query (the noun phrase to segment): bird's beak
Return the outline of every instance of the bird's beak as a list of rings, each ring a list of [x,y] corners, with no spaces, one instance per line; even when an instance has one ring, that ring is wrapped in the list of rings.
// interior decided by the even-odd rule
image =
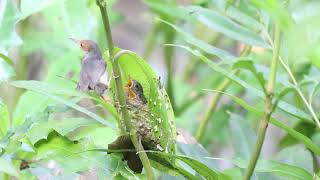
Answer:
[[[131,88],[133,84],[131,77],[129,75],[129,79],[127,84],[126,87]]]
[[[127,95],[129,99],[135,99],[136,97],[135,93],[133,92],[131,88],[132,88],[133,84],[131,77],[129,75],[129,79],[127,84],[124,89],[125,89],[125,92],[126,90],[128,94]]]
[[[80,44],[80,40],[72,38],[69,38],[70,40],[77,44]]]

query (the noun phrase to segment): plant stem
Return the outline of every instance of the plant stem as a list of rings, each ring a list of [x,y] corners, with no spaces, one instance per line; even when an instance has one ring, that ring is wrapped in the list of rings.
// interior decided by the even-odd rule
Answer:
[[[313,161],[313,168],[314,174],[316,174],[320,172],[319,162],[318,161],[317,157],[314,152],[309,149],[309,151],[311,154]]]
[[[275,45],[273,49],[273,54],[271,64],[271,68],[269,76],[268,85],[267,83],[266,91],[265,108],[263,118],[260,123],[259,126],[257,140],[255,147],[244,176],[244,180],[249,180],[253,173],[257,162],[261,152],[265,137],[267,128],[273,111],[273,105],[272,103],[274,91],[276,80],[277,70],[277,66],[279,57],[280,43],[280,29],[278,24],[276,24],[274,29],[275,29],[274,33],[275,31],[274,43]]]
[[[222,93],[216,93],[211,100],[211,102],[208,109],[207,110],[203,118],[200,122],[200,124],[196,132],[196,139],[200,142],[203,137],[205,130],[210,119],[210,118],[214,112],[222,95]],[[219,91],[224,92],[229,86],[232,82],[230,79],[226,78],[227,79],[224,79],[222,83],[218,85],[217,91]],[[234,73],[237,74],[241,71],[238,70]]]
[[[200,122],[200,124],[196,132],[196,139],[200,142],[203,137],[206,128],[208,123],[214,112],[222,95],[221,93],[216,93],[211,100],[211,102],[208,109],[205,114],[203,118]],[[226,78],[225,78],[219,86],[218,85],[217,91],[219,91],[223,92],[229,87],[232,82],[230,79]],[[250,52],[251,51],[251,47],[250,46],[246,46],[241,53],[240,56],[241,57],[247,56]],[[240,70],[237,70],[233,73],[236,75],[240,73]]]
[[[113,75],[115,80],[117,92],[116,93],[117,100],[119,101],[120,107],[122,126],[124,123],[125,127],[127,133],[129,131],[131,140],[137,152],[141,152],[138,154],[146,172],[147,179],[152,180],[154,179],[154,177],[151,165],[146,153],[145,154],[144,149],[140,142],[138,141],[138,137],[135,128],[133,128],[127,107],[125,94],[123,88],[121,76],[120,69],[117,59],[114,58],[114,48],[111,31],[107,11],[107,4],[105,0],[96,0],[96,2],[100,10],[102,17],[107,39],[109,56],[112,64],[113,70]]]
[[[295,89],[306,106],[311,115],[316,123],[318,127],[319,129],[320,127],[320,121],[315,112],[313,108],[311,103],[309,103],[299,87],[298,83],[290,69],[284,62],[282,58],[279,55],[279,60],[284,69],[286,70],[293,83],[295,87]]]
[[[168,95],[170,99],[171,104],[174,111],[175,111],[176,107],[174,93],[173,81],[174,71],[173,64],[174,48],[168,46],[164,46],[163,52],[164,54],[165,63],[167,71],[167,77],[166,90]],[[170,29],[168,28],[170,27],[163,27],[164,29],[165,43],[168,44],[174,44],[175,34],[174,30]]]

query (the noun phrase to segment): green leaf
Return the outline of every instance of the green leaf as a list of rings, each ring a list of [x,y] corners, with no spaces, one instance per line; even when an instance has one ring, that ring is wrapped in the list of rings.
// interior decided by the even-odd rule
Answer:
[[[265,29],[263,24],[262,24],[257,20],[243,12],[242,11],[240,8],[232,7],[234,6],[229,6],[228,8],[227,6],[226,12],[225,12],[227,16],[228,16],[234,20],[249,28],[250,29],[254,30],[256,32],[260,32],[264,30]]]
[[[307,137],[300,133],[296,131],[292,128],[288,126],[280,121],[276,119],[272,116],[270,120],[270,123],[284,130],[285,131],[294,138],[301,142],[308,148],[315,153],[315,154],[320,155],[320,148]],[[228,96],[233,100],[240,105],[245,109],[250,112],[252,112],[258,116],[259,117],[261,117],[263,115],[263,111],[260,110],[255,108],[248,104],[243,100],[242,99],[227,93],[220,92],[218,93],[222,93]]]
[[[52,132],[48,137],[48,139],[40,141],[35,145],[37,152],[37,157],[42,159],[53,160],[57,162],[59,166],[63,168],[66,173],[72,173],[84,171],[87,171],[91,169],[95,169],[102,173],[109,175],[111,174],[110,169],[112,168],[108,167],[109,161],[105,158],[107,158],[104,153],[90,152],[82,153],[85,148],[92,146],[86,142],[82,143],[81,142],[76,143],[71,141],[66,138],[61,136],[54,132]]]
[[[230,125],[230,132],[232,139],[233,147],[237,157],[240,157],[246,159],[250,159],[252,152],[252,148],[254,147],[256,140],[256,135],[255,133],[250,126],[249,123],[240,116],[236,114],[232,113],[231,114],[229,123]]]
[[[16,75],[15,72],[14,68],[11,65],[9,59],[5,56],[0,56],[0,85],[3,82],[8,80]]]
[[[159,155],[165,158],[172,159],[172,158],[175,159],[179,160],[185,163],[191,167],[194,170],[206,179],[218,179],[219,173],[218,173],[211,169],[207,166],[201,162],[194,159],[186,156],[170,154],[161,152],[152,152]]]
[[[233,55],[228,52],[213,46],[203,41],[198,39],[192,35],[185,32],[181,29],[174,25],[166,21],[162,20],[159,20],[164,23],[165,23],[173,28],[181,35],[183,40],[190,44],[195,46],[199,48],[205,52],[209,54],[214,55],[224,60],[232,59],[236,58]]]
[[[289,14],[288,8],[287,8],[283,5],[284,3],[272,0],[268,0],[264,2],[263,2],[259,0],[251,0],[251,4],[255,5],[258,8],[263,10],[267,12],[273,20],[274,22],[278,23],[281,27],[285,29],[293,23],[291,19],[290,12]]]
[[[35,81],[14,81],[10,83],[10,84],[16,87],[21,88],[27,89],[43,95],[53,100],[66,105],[78,111],[83,113],[102,124],[115,129],[115,125],[111,123],[100,117],[94,113],[80,106],[75,103],[65,99],[56,95],[58,93],[67,94],[72,93],[72,95],[80,95],[80,93],[78,93],[73,90],[64,90],[66,89],[56,87],[43,82]]]
[[[246,44],[251,45],[258,46],[266,48],[270,48],[270,45],[260,36],[256,33],[238,24],[226,17],[222,16],[216,12],[215,12],[211,10],[198,7],[188,7],[187,10],[196,14],[197,16],[197,20],[201,22],[205,25],[235,40],[237,40]]]
[[[50,101],[49,98],[46,98],[40,94],[36,93],[32,91],[27,91],[21,95],[17,104],[15,108],[15,110],[13,118],[13,127],[18,126],[22,123],[23,123],[26,118],[31,115],[39,113],[44,111],[47,105],[49,105]],[[29,105],[31,101],[34,104],[31,106]]]
[[[181,46],[175,45],[176,46],[185,49],[194,55],[198,57],[211,68],[219,73],[220,73],[228,78],[237,84],[238,84],[243,87],[250,93],[263,99],[264,99],[265,96],[263,92],[254,87],[233,74],[229,71],[221,67],[210,60],[206,57],[202,55],[199,51],[197,51],[185,46]],[[278,105],[279,108],[289,114],[299,118],[305,120],[312,122],[312,117],[308,114],[303,111],[304,110],[299,109],[292,105],[286,102],[282,101],[280,101]]]
[[[168,3],[165,3],[161,2],[161,3],[153,1],[144,1],[146,5],[148,5],[151,9],[159,14],[164,15],[162,14],[169,16],[182,19],[189,18],[191,18],[191,14],[182,7],[177,7],[172,5]]]
[[[283,149],[275,155],[275,160],[286,164],[295,166],[300,167],[312,174],[314,170],[312,169],[314,168],[313,159],[310,151],[304,147],[299,145],[294,145],[296,146],[291,146]]]
[[[296,131],[300,133],[309,138],[311,138],[314,133],[315,133],[317,128],[316,127],[314,124],[308,122],[300,121],[294,125],[293,128]],[[295,145],[293,144],[299,143],[299,141],[288,134],[282,138],[279,143],[279,146],[282,148],[286,148],[284,147]]]
[[[250,45],[261,46],[261,47],[270,48],[270,45],[266,43],[264,39],[256,33],[248,29],[233,21],[229,18],[218,13],[212,10],[206,9],[198,6],[176,7],[168,5],[164,3],[152,3],[148,2],[147,5],[158,12],[165,14],[172,17],[188,20],[193,22],[198,21],[202,23],[210,28],[223,34],[233,39]]]
[[[160,144],[163,149],[168,149],[170,152],[175,150],[175,145],[176,129],[173,112],[170,101],[166,92],[162,87],[159,87],[159,78],[150,66],[140,57],[136,53],[129,51],[122,51],[127,53],[122,54],[118,59],[122,74],[122,79],[124,84],[128,83],[129,76],[133,79],[137,80],[141,84],[143,88],[144,94],[147,100],[148,110],[148,118],[151,125],[152,133],[156,138],[160,140]],[[116,89],[114,85],[114,81],[112,81],[111,88],[115,93]],[[122,50],[118,49],[118,53]]]
[[[93,120],[80,118],[65,118],[67,119],[57,120],[51,120],[37,124],[33,125],[31,129],[27,132],[27,136],[33,145],[42,139],[46,139],[49,133],[51,133],[53,130],[59,133],[60,135],[65,136],[75,130],[81,127],[86,126],[90,126],[97,125],[97,122]]]
[[[0,137],[1,137],[5,136],[7,132],[9,129],[10,123],[10,119],[9,112],[6,105],[2,102],[1,97],[0,100],[0,125],[1,123],[0,130]]]
[[[148,154],[149,159],[150,158],[152,166],[160,171],[164,172],[170,175],[175,176],[180,175],[186,177],[184,178],[193,179],[200,179],[189,172],[180,167],[174,163],[167,157],[162,157],[162,156],[158,154],[154,154],[150,153],[152,154]]]
[[[7,56],[1,53],[0,54],[0,58],[6,62],[8,64],[13,66],[14,64],[12,60]]]
[[[253,73],[254,76],[258,81],[264,92],[266,93],[265,84],[266,86],[266,81],[264,77],[262,72],[258,72],[256,68],[255,67],[253,62],[248,60],[243,60],[236,62],[233,66],[233,68],[239,68],[246,69]]]
[[[14,1],[9,0],[5,0],[1,2],[1,6],[4,7],[0,13],[0,18],[2,15],[2,19],[0,19],[0,40],[1,38],[0,47],[6,49],[7,49],[13,46],[16,46],[22,43],[22,41],[18,35],[15,30],[15,27],[20,18],[20,14],[17,8],[14,3]]]
[[[6,173],[13,176],[18,177],[19,177],[19,174],[17,170],[13,165],[10,160],[5,159],[2,157],[0,157],[0,172]]]
[[[257,164],[255,170],[257,172],[268,172],[277,174],[277,175],[291,179],[298,180],[311,180],[312,178],[311,174],[309,173],[305,170],[299,167],[286,164],[277,162],[275,161],[271,161],[260,159]],[[247,166],[248,161],[238,158],[234,159],[231,161],[236,165],[242,168],[246,168]]]
[[[20,8],[21,12],[18,11],[18,9],[15,4],[14,1],[9,0],[5,0],[1,3],[4,8],[4,9],[0,15],[0,17],[4,17],[0,20],[0,37],[1,41],[0,43],[0,47],[6,49],[20,45],[22,42],[21,38],[20,38],[16,32],[15,27],[18,22],[22,20],[35,13],[39,12],[52,5],[57,3],[61,3],[65,1],[66,0],[49,0],[45,1],[39,0],[27,0],[21,1],[21,4],[19,8]]]
[[[66,0],[48,0],[44,1],[40,0],[25,0],[21,1],[20,9],[21,11],[21,19],[24,19],[29,16],[33,14],[41,11],[48,7],[57,3],[62,3]]]
[[[65,156],[72,155],[75,153],[80,152],[84,149],[81,145],[76,143],[69,140],[65,137],[61,136],[57,133],[53,131],[48,135],[47,139],[39,141],[39,142],[34,145],[37,151],[37,156],[40,158],[55,158],[55,157],[59,158],[60,155]]]

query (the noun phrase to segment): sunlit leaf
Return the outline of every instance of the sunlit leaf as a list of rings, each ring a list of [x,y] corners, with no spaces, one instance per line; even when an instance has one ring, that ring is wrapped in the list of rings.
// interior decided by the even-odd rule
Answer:
[[[243,87],[250,93],[258,97],[263,98],[265,97],[264,93],[243,80],[236,76],[232,73],[216,64],[203,55],[198,51],[197,51],[185,46],[176,46],[182,48],[188,51],[194,55],[198,57],[205,63],[209,65],[209,67],[225,76],[237,84],[241,85]],[[312,119],[311,116],[303,111],[304,110],[299,109],[291,104],[288,103],[284,101],[279,101],[278,107],[289,114],[304,120],[310,121],[311,123]]]
[[[210,28],[224,34],[229,37],[231,38],[247,44],[249,45],[253,45],[262,47],[266,48],[270,48],[270,47],[262,37],[255,33],[247,29],[227,18],[211,10],[206,9],[197,7],[188,7],[189,12],[195,13],[197,16],[197,20],[198,20]]]
[[[199,48],[205,52],[209,54],[214,55],[224,60],[233,59],[234,57],[233,55],[228,52],[213,46],[199,39],[198,39],[192,35],[185,32],[181,29],[174,25],[166,21],[162,20],[161,21],[167,24],[173,28],[182,36],[184,41]]]
[[[266,81],[262,73],[257,71],[257,69],[255,67],[253,62],[251,61],[243,60],[241,61],[236,62],[233,66],[233,68],[239,68],[246,69],[253,73],[254,77],[257,79],[260,84],[260,85],[266,94],[265,85],[266,85]]]
[[[240,23],[251,29],[257,31],[255,32],[260,32],[264,30],[264,26],[257,20],[252,17],[247,15],[246,13],[242,12],[240,8],[232,7],[234,6],[229,6],[226,10],[226,14],[231,18]]]
[[[20,14],[18,10],[18,9],[14,3],[14,1],[8,0],[3,0],[5,1],[1,1],[0,7],[2,11],[0,11],[0,14],[2,14],[2,18],[0,22],[0,37],[1,41],[0,43],[0,47],[7,49],[10,47],[20,45],[22,42],[21,38],[18,35],[15,30],[15,27],[17,23],[20,19]]]
[[[40,140],[42,139],[46,139],[49,133],[53,131],[54,130],[60,134],[60,135],[64,136],[80,127],[87,126],[97,125],[98,124],[96,121],[88,119],[78,118],[64,118],[66,119],[56,120],[51,120],[37,124],[33,125],[33,127],[28,131],[27,135],[30,140],[32,144],[34,144]]]
[[[286,164],[295,166],[300,167],[304,169],[310,173],[313,173],[314,164],[313,163],[313,159],[310,151],[307,149],[299,145],[294,145],[296,146],[291,146],[283,149],[278,153],[275,155],[275,159],[280,162]]]
[[[275,161],[271,161],[260,159],[257,164],[256,168],[255,169],[256,172],[267,172],[274,173],[280,176],[296,180],[307,180],[307,179],[311,180],[312,178],[311,174],[310,174],[305,170],[299,167],[294,166],[282,163],[280,163]],[[242,168],[246,168],[247,166],[248,161],[238,158],[232,160],[233,163]]]
[[[66,0],[48,0],[44,1],[40,0],[24,0],[22,1],[21,2],[20,8],[21,12],[21,17],[19,18],[23,19],[33,14],[41,11],[48,7],[57,3],[61,3],[65,1]]]
[[[164,158],[173,158],[181,161],[185,163],[202,176],[207,179],[218,179],[218,173],[211,169],[207,166],[201,162],[189,157],[180,155],[176,155],[159,152],[158,152],[154,154],[158,154],[161,158],[162,155]]]
[[[230,130],[233,144],[234,150],[236,153],[237,157],[242,157],[240,158],[248,159],[250,158],[253,151],[252,151],[256,141],[256,135],[255,133],[250,126],[248,121],[244,120],[241,116],[237,115],[238,114],[231,113],[229,124],[230,124]]]
[[[19,174],[17,170],[13,165],[11,161],[3,158],[1,156],[0,158],[0,172],[6,173],[13,176],[18,177],[19,177]]]
[[[160,144],[162,148],[171,151],[175,150],[175,143],[176,130],[173,111],[171,105],[170,101],[165,91],[159,83],[159,78],[151,67],[140,57],[135,53],[130,51],[126,51],[119,59],[119,63],[122,73],[123,83],[128,82],[129,77],[136,80],[141,84],[143,88],[144,94],[147,100],[148,110],[148,114],[152,129],[152,134],[160,140]],[[114,85],[112,89],[114,93],[116,90]],[[119,53],[122,52],[118,48]]]
[[[235,40],[251,45],[262,46],[260,47],[270,48],[270,47],[263,38],[256,33],[248,29],[233,21],[229,18],[221,15],[213,10],[211,10],[196,6],[176,7],[170,6],[166,4],[155,3],[151,3],[147,3],[152,9],[156,9],[155,10],[173,17],[191,21],[193,22],[198,21],[202,23],[210,28],[223,34]]]
[[[320,155],[320,147],[318,146],[314,143],[307,137],[300,133],[296,131],[292,128],[290,127],[278,120],[271,116],[270,123],[284,130],[285,131],[294,138],[300,141],[301,142],[312,151],[318,155]],[[245,109],[250,112],[252,112],[260,117],[263,115],[263,111],[256,108],[250,105],[240,98],[237,97],[227,93],[219,92],[217,93],[222,93],[229,96],[230,98],[240,105]]]
[[[9,112],[6,105],[2,102],[1,97],[0,99],[0,125],[1,123],[0,130],[0,137],[3,136],[5,136],[8,130],[10,123],[10,119]]]
[[[293,128],[294,130],[306,136],[307,137],[311,138],[312,136],[316,131],[316,126],[314,124],[307,122],[301,121],[297,123],[293,126]],[[291,146],[297,143],[299,143],[299,141],[288,134],[282,138],[279,143],[280,147],[283,148],[288,147],[286,146]]]
[[[12,60],[8,57],[5,55],[1,53],[0,54],[0,58],[3,60],[8,64],[13,66],[14,64]]]
[[[47,83],[34,81],[14,81],[10,84],[16,87],[21,88],[27,89],[43,95],[46,97],[58,102],[66,105],[74,109],[87,115],[88,116],[104,125],[108,126],[115,129],[115,125],[111,123],[99,116],[83,107],[80,106],[75,103],[68,100],[57,95],[56,94],[62,93],[66,93],[67,94],[72,92],[72,90],[66,90],[60,89],[57,87],[52,87],[52,85],[48,85]],[[73,91],[73,95],[76,95],[77,93]],[[58,92],[53,92],[54,90],[55,88]]]
[[[4,56],[0,56],[0,84],[4,81],[6,81],[15,76],[16,75],[15,72],[14,67],[13,69],[12,65],[8,64],[8,59]]]

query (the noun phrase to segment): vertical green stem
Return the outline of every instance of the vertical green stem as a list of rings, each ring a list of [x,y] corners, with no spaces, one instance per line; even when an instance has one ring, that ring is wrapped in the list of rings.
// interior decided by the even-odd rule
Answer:
[[[174,48],[167,46],[165,46],[163,50],[164,51],[164,55],[165,63],[167,71],[167,79],[166,88],[168,95],[170,99],[171,104],[174,111],[176,108],[174,94],[173,78],[174,74],[174,69],[173,65],[174,61],[173,62],[174,54]],[[168,28],[170,27],[163,27],[164,29],[165,43],[168,44],[174,44],[175,34],[174,30],[170,29]]]
[[[311,153],[313,161],[313,168],[314,174],[316,174],[320,172],[319,162],[318,161],[317,157],[314,152],[309,149],[310,154]]]
[[[208,109],[205,114],[203,118],[200,122],[200,124],[196,132],[196,136],[195,136],[198,141],[201,141],[205,132],[205,130],[211,117],[215,110],[222,95],[221,93],[217,93],[212,99]],[[226,90],[229,87],[232,82],[230,79],[226,78],[225,78],[219,86],[218,85],[217,91],[221,91],[222,92]],[[251,50],[251,46],[246,46],[241,53],[240,56],[241,57],[247,56],[249,54]],[[239,72],[241,71],[237,70],[233,73],[235,74],[239,74]]]
[[[273,105],[272,103],[274,91],[277,72],[277,68],[280,46],[280,29],[278,24],[275,24],[275,29],[274,46],[270,72],[269,77],[268,83],[266,89],[267,92],[265,102],[265,107],[263,119],[260,122],[258,132],[257,141],[255,147],[244,176],[244,180],[249,180],[253,173],[257,162],[261,152],[265,137],[267,128],[272,114],[273,109]]]
[[[125,125],[126,132],[130,133],[131,140],[137,152],[139,152],[139,157],[145,169],[146,173],[147,179],[152,180],[154,179],[154,177],[151,165],[146,153],[144,152],[144,148],[138,140],[137,134],[131,123],[130,117],[129,114],[127,107],[126,100],[123,88],[121,76],[120,69],[117,59],[114,58],[114,48],[111,31],[107,11],[107,4],[105,0],[96,0],[96,2],[100,10],[102,17],[107,39],[109,56],[112,64],[113,70],[113,75],[115,80],[117,92],[116,90],[117,99],[119,100],[122,123]],[[123,129],[122,127],[119,128]]]
[[[216,93],[218,94],[215,94],[211,101],[211,102],[208,109],[207,110],[203,118],[200,122],[200,124],[196,132],[196,139],[200,142],[204,134],[206,128],[210,119],[210,118],[214,112],[222,95],[221,93]],[[217,89],[217,91],[221,91],[222,92],[226,90],[227,88],[232,82],[230,79],[226,78],[227,79],[224,79],[222,83],[221,83]],[[236,74],[237,74],[241,71],[237,70]]]

